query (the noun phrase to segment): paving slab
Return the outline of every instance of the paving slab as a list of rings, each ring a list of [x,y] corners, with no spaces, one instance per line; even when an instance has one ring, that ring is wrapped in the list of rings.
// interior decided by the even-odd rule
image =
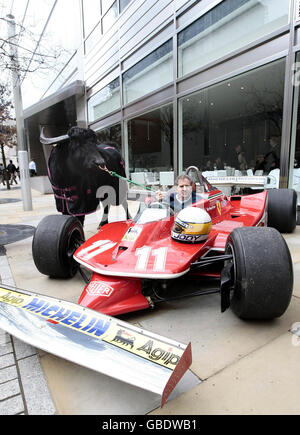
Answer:
[[[14,359],[14,355],[10,353],[2,356],[0,356],[0,369],[8,367],[13,365],[15,360]]]
[[[24,412],[24,404],[22,396],[20,394],[16,396],[8,398],[9,399],[0,402],[0,415],[15,415],[20,414]]]
[[[161,313],[160,309],[149,314],[137,315],[131,319],[137,322],[143,328],[166,335],[181,342],[192,342],[193,361],[191,369],[201,379],[206,379],[246,355],[267,344],[279,335],[289,330],[292,324],[300,319],[300,299],[294,297],[288,309],[281,318],[266,322],[258,321],[244,321],[236,317],[230,309],[224,313],[220,313],[220,298],[218,294],[206,296],[168,303]]]
[[[171,403],[167,403],[163,409],[158,409],[151,413],[157,415],[164,414],[173,415],[180,410],[180,414],[215,415],[231,414],[246,415],[281,415],[300,414],[299,389],[300,391],[299,358],[300,348],[292,344],[292,334],[287,332],[266,345],[252,352],[243,358],[227,367],[198,386],[176,398]]]
[[[27,411],[29,415],[53,415],[57,413],[52,398],[49,394],[48,385],[37,354],[28,357],[24,358],[18,361],[18,366],[20,373],[24,395],[24,399],[26,403]]]
[[[0,370],[0,384],[2,384],[11,380],[19,378],[18,377],[18,373],[15,365]]]
[[[19,383],[18,379],[14,379],[5,383],[0,384],[0,402],[4,400],[6,400],[11,397],[14,396],[21,394],[20,386]]]
[[[159,407],[161,399],[159,395],[143,390],[72,363],[61,359],[53,355],[43,352],[41,359],[42,366],[46,374],[49,387],[53,393],[53,397],[56,408],[60,414],[77,415],[143,415]],[[173,391],[168,400],[172,400],[183,392],[199,384],[200,380],[192,373],[188,371]]]
[[[9,343],[5,343],[1,344],[0,342],[0,356],[5,355],[9,353],[12,353],[13,351],[12,344],[10,341]]]

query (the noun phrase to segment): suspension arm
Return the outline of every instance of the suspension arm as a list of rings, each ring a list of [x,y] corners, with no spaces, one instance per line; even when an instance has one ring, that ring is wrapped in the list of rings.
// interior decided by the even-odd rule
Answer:
[[[200,259],[196,262],[190,264],[190,269],[193,270],[199,268],[208,266],[212,264],[217,263],[222,261],[223,262],[227,260],[232,260],[232,255],[224,255],[226,254],[222,255],[206,258]]]

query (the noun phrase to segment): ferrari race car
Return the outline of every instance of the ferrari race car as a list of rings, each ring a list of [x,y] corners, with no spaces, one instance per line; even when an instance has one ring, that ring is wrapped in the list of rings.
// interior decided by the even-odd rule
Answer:
[[[290,252],[284,239],[280,233],[292,232],[296,225],[296,192],[290,189],[275,189],[245,196],[235,195],[228,197],[209,183],[199,172],[195,171],[198,177],[197,189],[201,194],[201,200],[175,215],[167,202],[153,202],[147,207],[142,207],[134,219],[106,224],[93,236],[85,242],[82,225],[76,217],[62,215],[45,216],[36,229],[33,241],[33,259],[38,270],[43,274],[56,278],[70,278],[79,270],[86,282],[77,304],[110,316],[117,316],[129,312],[151,308],[167,300],[220,291],[222,312],[230,307],[238,317],[245,319],[270,319],[281,316],[286,310],[290,302],[293,288],[293,270]]]
[[[55,278],[72,278],[79,270],[86,283],[77,305],[67,301],[18,289],[2,284],[0,288],[0,328],[33,346],[117,379],[160,395],[162,406],[192,363],[191,343],[184,344],[137,327],[120,319],[119,315],[153,307],[168,300],[217,292],[221,295],[221,310],[225,311],[229,306],[242,319],[271,319],[282,315],[290,303],[293,286],[293,269],[289,249],[280,232],[292,232],[296,225],[296,192],[289,189],[269,190],[246,196],[236,195],[228,197],[209,183],[197,170],[195,186],[201,197],[197,202],[175,214],[169,202],[151,202],[141,207],[134,219],[109,223],[101,227],[95,235],[85,242],[83,227],[76,217],[64,215],[51,215],[44,218],[37,227],[32,242],[33,259],[37,268],[42,274]]]

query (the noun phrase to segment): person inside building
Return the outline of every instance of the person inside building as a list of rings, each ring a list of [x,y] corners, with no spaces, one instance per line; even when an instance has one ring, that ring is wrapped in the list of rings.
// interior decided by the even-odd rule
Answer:
[[[262,171],[260,170],[264,171],[265,162],[264,159],[264,155],[262,154],[258,155],[256,157],[254,168],[254,172],[258,171],[256,170]]]
[[[275,136],[271,136],[269,141],[270,147],[268,151],[264,157],[264,172],[269,173],[270,171],[274,169],[279,168],[280,152],[280,147],[278,138]]]
[[[159,190],[155,193],[156,199],[160,202],[167,202],[174,211],[176,213],[188,206],[203,199],[201,195],[197,194],[193,188],[194,184],[191,178],[187,174],[182,174],[177,177],[175,181],[174,189],[166,193]]]
[[[242,172],[247,170],[247,162],[246,160],[244,150],[243,152],[242,147],[239,143],[235,148],[236,156],[236,162],[234,167]]]
[[[221,157],[217,157],[214,164],[214,170],[222,170],[224,169],[224,165],[222,161]]]
[[[9,172],[10,176],[10,183],[12,186],[14,180],[15,184],[18,184],[16,176],[17,170],[16,166],[13,163],[11,159],[7,167],[7,171]]]
[[[255,166],[254,171],[261,170],[266,174],[267,174],[272,170],[278,168],[279,168],[280,158],[280,148],[278,138],[274,136],[272,136],[269,141],[269,149],[265,155],[262,154],[256,157],[256,162]]]
[[[32,177],[36,175],[37,175],[36,164],[32,159],[29,164],[29,169],[30,177]]]

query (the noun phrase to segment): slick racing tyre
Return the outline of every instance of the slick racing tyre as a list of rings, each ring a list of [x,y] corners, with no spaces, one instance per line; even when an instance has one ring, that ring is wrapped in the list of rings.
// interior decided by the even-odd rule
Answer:
[[[79,220],[75,217],[64,215],[51,215],[45,217],[36,228],[32,244],[32,253],[34,262],[40,273],[55,278],[72,278],[76,273],[79,266],[77,262],[72,258],[75,251],[84,241],[84,233],[82,225]]]
[[[235,314],[242,319],[272,319],[280,316],[286,311],[291,299],[293,287],[293,267],[290,252],[284,239],[276,229],[264,227],[248,227],[246,228],[238,228],[232,231],[228,238],[225,253],[232,254],[231,287],[231,296],[230,305]]]
[[[268,192],[268,205],[267,209],[268,215],[268,226],[275,228],[282,233],[289,233],[293,232],[296,226],[297,193],[292,189],[269,189]]]

